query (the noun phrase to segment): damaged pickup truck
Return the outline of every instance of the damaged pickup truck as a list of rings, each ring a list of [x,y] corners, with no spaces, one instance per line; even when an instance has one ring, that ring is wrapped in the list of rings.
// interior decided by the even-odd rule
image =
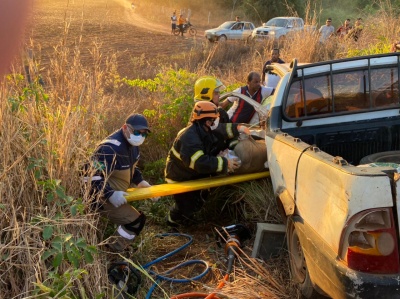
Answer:
[[[399,232],[400,192],[400,109],[399,89],[400,55],[394,53],[299,65],[295,59],[290,65],[272,64],[268,70],[281,78],[272,99],[267,121],[266,140],[269,168],[275,194],[285,220],[292,278],[300,285],[303,296],[311,298],[321,294],[335,298],[400,298]]]

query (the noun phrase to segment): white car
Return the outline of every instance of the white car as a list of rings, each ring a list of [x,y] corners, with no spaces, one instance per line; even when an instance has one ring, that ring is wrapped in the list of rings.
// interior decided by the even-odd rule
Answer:
[[[253,23],[244,21],[237,22],[235,21],[227,21],[220,25],[219,27],[211,29],[205,31],[205,37],[211,42],[219,41],[234,40],[247,40],[251,35],[255,27]]]
[[[265,23],[260,27],[255,28],[252,33],[252,39],[263,39],[282,40],[286,38],[287,34],[295,31],[299,31],[304,30],[304,22],[302,18],[294,17],[277,17],[272,19]]]

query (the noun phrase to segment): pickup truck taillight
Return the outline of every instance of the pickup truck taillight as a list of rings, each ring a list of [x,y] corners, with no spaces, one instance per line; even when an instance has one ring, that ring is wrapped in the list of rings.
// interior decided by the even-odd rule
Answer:
[[[352,217],[347,223],[346,227],[342,234],[342,242],[344,259],[347,261],[348,267],[354,270],[371,273],[388,274],[399,272],[398,242],[397,237],[392,209],[388,208],[382,208],[380,209],[373,209],[361,212]]]

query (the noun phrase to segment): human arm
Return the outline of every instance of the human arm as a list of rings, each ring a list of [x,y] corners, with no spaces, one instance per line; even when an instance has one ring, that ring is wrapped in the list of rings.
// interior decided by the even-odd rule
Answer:
[[[214,146],[215,146],[212,134],[206,133],[198,133],[201,128],[194,125],[192,129],[186,131],[182,134],[177,142],[175,142],[173,146],[175,150],[180,155],[180,159],[185,167],[193,172],[193,174],[200,174],[202,175],[227,173],[228,167],[228,162],[226,158],[222,157],[217,157],[217,152],[211,154]]]
[[[116,161],[115,157],[116,155],[111,146],[106,145],[102,145],[97,148],[90,161],[86,166],[86,172],[84,178],[85,182],[89,183],[91,196],[100,197],[107,199],[111,197],[115,190],[109,184],[106,179],[113,171],[115,166]]]

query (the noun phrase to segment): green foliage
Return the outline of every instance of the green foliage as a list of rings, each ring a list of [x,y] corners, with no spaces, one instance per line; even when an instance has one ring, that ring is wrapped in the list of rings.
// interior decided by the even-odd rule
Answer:
[[[150,161],[145,164],[142,172],[143,176],[153,184],[160,184],[164,182],[163,177],[159,177],[161,176],[159,175],[164,173],[165,164],[166,162],[166,158],[163,158],[153,162],[151,161]]]
[[[44,293],[52,297],[56,295],[60,298],[87,298],[87,296],[78,296],[74,294],[75,292],[73,284],[74,281],[79,281],[83,276],[88,274],[86,270],[80,268],[80,265],[84,263],[91,264],[94,260],[93,255],[98,253],[96,247],[87,244],[84,238],[76,238],[69,234],[60,234],[60,232],[55,233],[54,231],[56,227],[48,224],[43,227],[42,235],[43,240],[49,243],[49,249],[44,252],[41,257],[42,261],[45,261],[51,258],[51,266],[53,270],[49,272],[49,278],[43,283],[36,283],[36,294],[40,294]],[[63,262],[68,263],[69,267],[67,271],[66,271],[59,275],[59,268]],[[104,294],[97,297],[99,298],[103,298]]]
[[[381,54],[390,52],[390,42],[386,39],[388,38],[380,37],[378,42],[375,44],[370,44],[368,48],[357,49],[349,49],[347,53],[347,57],[365,56],[366,55]]]
[[[71,196],[67,196],[65,189],[61,184],[61,180],[55,179],[45,179],[45,171],[46,160],[41,158],[29,158],[28,170],[33,170],[34,176],[37,181],[38,186],[42,187],[42,191],[48,203],[54,202],[57,206],[61,207],[69,207],[70,212],[73,217],[78,214],[83,214],[84,210],[84,205],[81,198],[76,199]]]
[[[141,79],[129,80],[125,79],[124,81],[127,85],[144,89],[150,92],[149,97],[153,100],[153,109],[147,109],[142,112],[150,121],[152,127],[151,142],[158,145],[163,152],[162,157],[169,150],[171,141],[179,130],[187,125],[192,108],[194,103],[193,98],[193,87],[194,83],[197,78],[197,74],[181,69],[177,70],[169,69],[164,72],[158,74],[154,79],[142,80]]]
[[[50,241],[50,238],[52,238],[50,245],[50,249],[45,251],[42,255],[42,260],[44,261],[51,257],[52,257],[52,266],[57,269],[63,261],[69,262],[75,269],[78,269],[81,262],[85,261],[87,263],[93,262],[93,254],[97,254],[97,250],[95,246],[89,245],[85,242],[84,238],[74,238],[71,234],[67,234],[64,236],[57,235],[53,237],[53,227],[49,225],[46,225],[43,230],[42,236],[45,241]]]
[[[35,292],[36,294],[36,298],[58,298],[67,299],[90,298],[90,296],[86,295],[84,290],[79,280],[83,279],[83,276],[89,273],[85,270],[81,269],[77,269],[73,270],[69,269],[61,274],[50,272],[48,280],[44,283],[40,282],[35,283],[36,288]],[[103,293],[96,295],[95,299],[105,298],[106,294]],[[75,290],[73,284],[75,281],[79,286],[79,290]]]
[[[14,112],[24,112],[27,110],[26,105],[30,100],[34,100],[36,105],[37,106],[41,106],[49,101],[49,96],[44,91],[41,85],[31,85],[33,86],[26,87],[21,90],[20,94],[16,97],[9,97],[8,100],[11,105],[11,110]],[[20,76],[16,76],[17,79]]]

